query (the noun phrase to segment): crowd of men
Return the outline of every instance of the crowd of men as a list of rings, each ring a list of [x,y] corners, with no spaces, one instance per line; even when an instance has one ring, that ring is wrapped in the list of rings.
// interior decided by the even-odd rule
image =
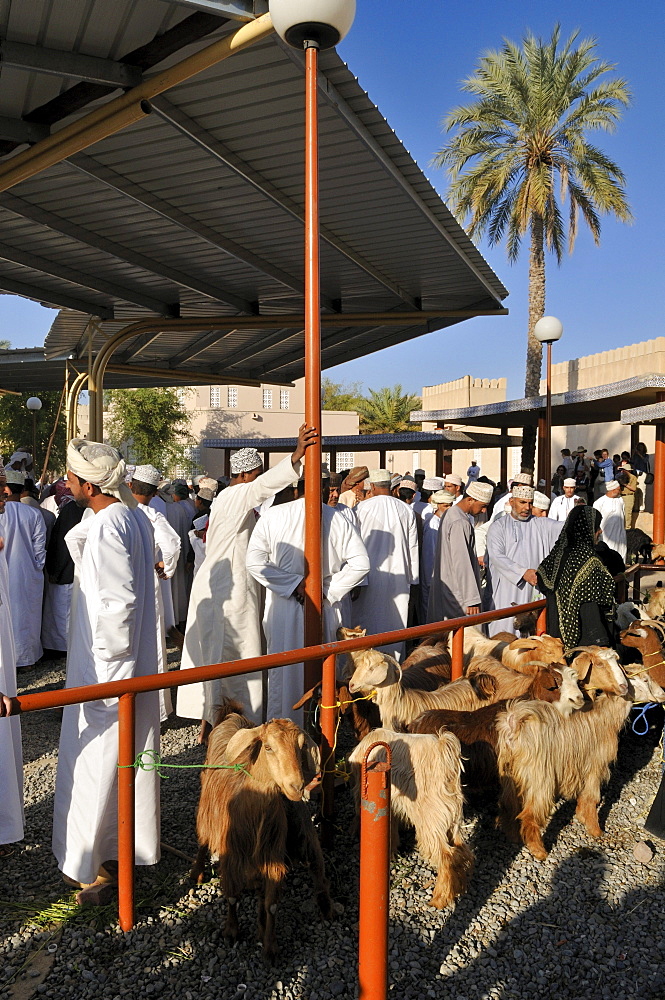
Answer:
[[[299,648],[304,645],[305,509],[303,458],[317,438],[317,429],[302,425],[294,452],[266,470],[256,449],[246,447],[232,455],[230,482],[201,477],[190,487],[180,480],[168,485],[152,465],[127,468],[120,454],[110,446],[76,438],[68,444],[66,474],[39,501],[29,478],[30,456],[9,460],[0,487],[0,716],[0,757],[0,775],[5,793],[0,804],[0,858],[23,836],[20,724],[16,716],[16,671],[55,651],[67,654],[67,687],[131,678],[167,669],[166,638],[182,647],[181,670]],[[532,601],[538,594],[536,569],[553,547],[564,525],[566,505],[580,500],[578,482],[565,475],[561,495],[553,499],[533,487],[530,475],[520,473],[504,491],[484,476],[474,461],[464,477],[451,473],[439,478],[357,467],[339,474],[322,467],[323,641],[334,640],[339,625],[361,625],[371,635]],[[117,701],[68,706],[63,714],[54,805],[53,850],[64,879],[79,890],[79,899],[98,901],[114,882],[117,853]],[[302,724],[303,664],[179,687],[175,712],[200,723],[203,742],[223,696],[240,701],[252,722],[283,716]],[[136,861],[147,866],[159,859],[159,781],[154,771],[137,771]],[[174,710],[169,696],[155,691],[136,698],[136,751],[159,750],[160,724]],[[625,555],[624,502],[619,481],[608,479],[597,502],[607,546]],[[489,632],[515,629],[511,617],[490,624]],[[379,647],[399,659],[404,656],[404,642]]]

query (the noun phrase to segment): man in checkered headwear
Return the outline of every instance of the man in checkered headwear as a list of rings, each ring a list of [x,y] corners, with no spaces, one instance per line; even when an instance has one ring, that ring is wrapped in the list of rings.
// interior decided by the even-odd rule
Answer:
[[[306,450],[317,439],[317,430],[302,424],[294,453],[264,473],[258,450],[245,447],[231,456],[231,483],[212,502],[207,530],[205,558],[193,582],[187,620],[181,669],[260,656],[262,652],[258,584],[246,571],[247,546],[256,520],[254,509],[269,497],[298,481],[302,470],[301,462]],[[247,716],[256,725],[262,722],[262,673],[255,673],[189,685],[179,688],[176,713],[182,717],[203,720],[202,738],[207,725],[213,725],[215,706],[226,696],[242,702]]]
[[[509,512],[492,522],[487,530],[486,543],[487,568],[485,602],[485,611],[528,603],[543,596],[535,589],[537,584],[536,569],[553,547],[564,524],[545,517],[533,517],[532,508],[534,489],[530,485],[515,483],[511,491]],[[488,624],[488,631],[491,636],[500,631],[516,631],[511,616]]]

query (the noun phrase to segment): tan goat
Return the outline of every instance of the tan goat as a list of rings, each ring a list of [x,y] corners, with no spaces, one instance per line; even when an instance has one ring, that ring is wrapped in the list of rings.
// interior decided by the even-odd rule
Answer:
[[[410,688],[405,684],[400,666],[392,657],[377,650],[358,650],[349,654],[354,664],[354,671],[348,683],[350,693],[373,694],[372,699],[378,707],[383,725],[401,729],[427,709],[448,708],[462,710],[472,710],[494,700],[495,681],[478,674],[473,679],[464,678],[430,691],[426,691]]]
[[[502,651],[501,660],[503,664],[515,670],[520,671],[524,665],[533,660],[555,664],[564,661],[564,645],[561,639],[544,634],[540,636],[533,636],[514,640]]]
[[[386,729],[379,729],[367,735],[349,756],[354,771],[357,802],[360,766],[368,748],[376,741],[387,742],[392,751],[391,787],[392,848],[396,849],[398,842],[398,821],[415,827],[418,852],[438,873],[430,905],[441,909],[453,902],[457,896],[466,891],[473,866],[473,853],[463,840],[461,829],[463,809],[461,775],[460,742],[452,733],[444,733],[439,736],[399,733]],[[385,760],[386,749],[378,746],[370,756],[370,760]]]
[[[258,906],[258,934],[266,958],[272,962],[276,954],[275,915],[280,887],[287,871],[287,839],[290,858],[299,857],[310,867],[319,908],[324,917],[330,918],[332,911],[322,852],[303,797],[308,783],[319,770],[319,752],[315,744],[291,720],[277,719],[255,728],[241,715],[233,713],[213,728],[209,737],[206,762],[212,768],[202,770],[200,799],[197,814],[198,855],[191,876],[201,882],[207,853],[217,861],[217,868],[228,903],[228,913],[223,936],[234,942],[238,935],[237,902],[243,889],[258,886],[260,890]]]

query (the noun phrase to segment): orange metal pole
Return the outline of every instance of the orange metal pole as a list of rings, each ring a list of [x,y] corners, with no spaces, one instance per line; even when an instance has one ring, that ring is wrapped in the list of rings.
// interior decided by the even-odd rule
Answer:
[[[308,449],[305,464],[305,578],[304,633],[306,646],[320,644],[323,638],[322,627],[322,551],[321,528],[322,523],[321,472],[321,341],[320,306],[319,225],[318,134],[318,47],[313,43],[306,43],[305,90],[306,94],[305,129],[305,422],[310,427],[316,427],[319,433],[316,443]],[[314,660],[304,666],[304,691],[312,688],[321,678],[321,664]]]
[[[464,627],[454,629],[452,636],[451,651],[451,680],[457,680],[463,676],[464,662]]]
[[[543,608],[546,604],[543,600],[482,613],[472,616],[366,636],[362,638],[331,642],[289,651],[179,671],[141,676],[130,679],[24,695],[17,698],[21,711],[25,712],[118,697],[129,692],[136,693],[177,687],[224,677],[241,675],[259,670],[283,667],[294,663],[322,660],[328,656],[413,639],[423,638],[471,625],[477,626],[495,620]]]
[[[665,424],[659,422],[656,426],[653,495],[653,544],[663,544],[665,540]],[[658,402],[665,400],[665,393],[658,393]]]
[[[359,1000],[385,1000],[388,988],[388,943],[390,856],[390,779],[391,757],[390,747],[381,741],[368,748],[362,763],[360,797],[360,888],[359,911]],[[368,756],[377,745],[386,749],[386,763],[377,761],[368,764]]]
[[[537,620],[536,629],[536,634],[541,635],[545,634],[547,630],[546,609],[547,608],[543,608],[540,613]]]
[[[135,837],[135,770],[133,766],[135,759],[135,694],[123,694],[119,699],[118,710],[119,731],[118,738],[118,890],[119,902],[119,922],[122,931],[129,931],[134,927],[135,919],[134,895]]]
[[[543,469],[544,477],[546,485],[545,492],[548,496],[551,491],[552,468],[551,459],[552,417],[551,389],[552,349],[552,342],[547,341],[547,363],[546,386],[546,430],[544,454]]]
[[[336,658],[334,654],[325,658],[323,664],[321,710],[320,718],[321,724],[321,758],[323,771],[322,782],[322,816],[324,823],[323,833],[326,843],[330,844],[332,840],[332,822],[334,815],[335,746],[335,733],[338,710],[336,706],[337,699],[336,686]]]

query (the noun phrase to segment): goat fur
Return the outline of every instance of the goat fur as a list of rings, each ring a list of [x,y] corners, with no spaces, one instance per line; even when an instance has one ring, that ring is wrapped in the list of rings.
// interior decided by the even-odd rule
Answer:
[[[474,860],[473,853],[462,838],[463,799],[461,781],[460,743],[456,736],[447,732],[437,736],[397,733],[387,729],[379,729],[366,736],[350,755],[355,781],[356,803],[359,798],[359,775],[363,757],[373,742],[384,741],[390,746],[392,755],[391,774],[391,830],[393,850],[397,847],[398,822],[415,827],[418,852],[437,871],[437,878],[430,905],[441,909],[453,902],[456,897],[466,891]],[[370,755],[370,760],[385,760],[386,749],[378,746]]]
[[[319,769],[319,753],[314,743],[290,720],[276,719],[256,728],[240,713],[227,714],[211,731],[205,763],[220,769],[202,769],[201,790],[196,822],[199,850],[191,875],[201,883],[207,854],[217,859],[217,869],[229,905],[224,934],[231,942],[238,938],[237,900],[245,888],[258,887],[258,932],[266,959],[273,961],[276,955],[275,914],[281,884],[287,872],[287,858],[300,858],[309,866],[319,907],[324,917],[331,918],[332,909],[322,852],[306,805],[302,798],[306,785]],[[243,771],[218,766],[240,764]],[[280,768],[282,773],[278,782],[274,773]]]
[[[498,766],[501,784],[499,823],[510,839],[523,842],[536,859],[543,860],[547,855],[541,833],[558,798],[577,801],[576,816],[584,825],[589,835],[596,838],[602,836],[597,813],[602,785],[608,780],[610,764],[617,758],[618,735],[628,716],[632,703],[630,698],[603,694],[593,703],[587,703],[584,710],[564,717],[551,705],[544,702],[511,702],[496,721]]]

